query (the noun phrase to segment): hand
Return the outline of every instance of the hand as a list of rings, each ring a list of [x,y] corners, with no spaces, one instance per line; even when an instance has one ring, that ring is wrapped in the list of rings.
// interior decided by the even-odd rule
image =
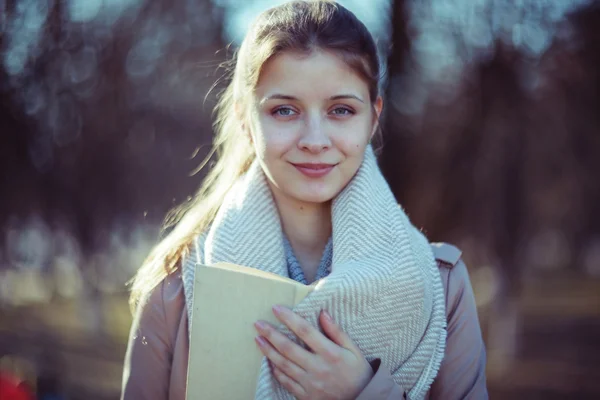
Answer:
[[[273,368],[274,375],[284,388],[298,399],[322,400],[335,399],[355,399],[372,378],[373,372],[371,366],[351,339],[331,318],[327,311],[322,311],[319,317],[319,321],[326,335],[324,335],[307,321],[286,307],[274,306],[273,311],[278,320],[284,324],[300,339],[309,346],[312,352],[298,345],[267,322],[259,321],[254,324],[260,335],[255,339],[261,351],[269,360]]]

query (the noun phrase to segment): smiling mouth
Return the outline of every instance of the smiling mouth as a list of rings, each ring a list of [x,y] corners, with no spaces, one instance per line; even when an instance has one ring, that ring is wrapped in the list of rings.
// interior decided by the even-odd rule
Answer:
[[[323,177],[329,173],[337,164],[308,163],[291,164],[300,172],[304,175],[311,178],[319,178]]]

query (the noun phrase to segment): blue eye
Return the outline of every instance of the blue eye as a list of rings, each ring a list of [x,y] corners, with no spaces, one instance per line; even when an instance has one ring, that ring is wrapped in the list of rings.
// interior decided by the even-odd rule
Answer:
[[[277,116],[288,117],[293,115],[297,113],[292,109],[288,107],[281,107],[274,110],[272,114]]]
[[[343,116],[350,115],[354,114],[354,112],[348,108],[344,107],[338,107],[333,110],[332,111],[333,114],[337,116]]]

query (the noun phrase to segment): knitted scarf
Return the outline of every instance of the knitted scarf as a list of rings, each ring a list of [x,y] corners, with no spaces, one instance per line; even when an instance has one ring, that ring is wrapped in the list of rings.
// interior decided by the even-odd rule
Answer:
[[[423,399],[437,374],[445,350],[446,326],[444,292],[438,269],[428,241],[411,223],[396,201],[378,166],[370,145],[358,173],[332,202],[332,226],[333,256],[331,273],[319,281],[314,291],[294,308],[295,312],[317,327],[319,312],[325,308],[357,345],[368,362],[378,358],[392,373],[393,379],[405,389],[411,399]],[[265,176],[257,161],[250,168],[230,190],[208,231],[198,238],[194,252],[184,260],[182,275],[190,324],[192,319],[194,271],[197,263],[209,265],[219,262],[229,262],[253,267],[286,276],[288,272],[279,215]],[[271,374],[267,361],[263,358],[256,389],[256,399],[294,399]],[[298,339],[285,327],[279,328],[298,344]]]

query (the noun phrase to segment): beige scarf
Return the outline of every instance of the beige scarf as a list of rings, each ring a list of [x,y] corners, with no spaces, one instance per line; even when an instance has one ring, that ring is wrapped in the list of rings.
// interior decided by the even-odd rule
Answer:
[[[349,335],[369,361],[378,358],[392,373],[394,380],[406,390],[410,399],[423,399],[437,374],[444,354],[446,335],[444,291],[438,269],[428,241],[411,223],[396,201],[387,183],[379,170],[373,150],[369,145],[362,164],[354,178],[334,200],[332,207],[333,247],[332,273],[318,282],[314,291],[293,310],[316,326],[319,312],[325,308]],[[279,216],[265,176],[259,164],[255,162],[228,194],[208,232],[199,239],[193,257],[188,257],[183,267],[184,288],[190,321],[192,317],[194,270],[196,263],[211,264],[224,261],[253,267],[288,276]],[[294,399],[272,375],[264,357],[257,384],[256,399]],[[298,342],[288,330],[282,329],[288,336]]]

